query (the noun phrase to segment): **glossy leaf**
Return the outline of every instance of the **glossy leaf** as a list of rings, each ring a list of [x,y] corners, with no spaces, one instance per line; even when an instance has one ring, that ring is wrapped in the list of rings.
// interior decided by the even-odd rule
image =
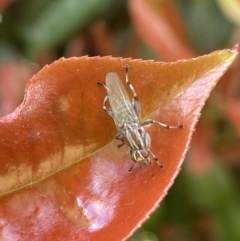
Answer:
[[[106,57],[102,58],[81,58],[61,59],[44,68],[30,80],[27,86],[24,101],[14,112],[0,120],[0,154],[1,158],[0,179],[1,200],[0,200],[1,240],[107,240],[125,240],[147,217],[164,197],[172,184],[180,168],[193,130],[203,105],[210,91],[237,55],[237,50],[221,50],[195,59],[167,63]],[[143,119],[150,117],[173,125],[184,124],[185,128],[168,130],[154,125],[147,128],[152,137],[152,150],[165,166],[161,171],[156,164],[140,168],[136,166],[131,174],[126,171],[132,164],[126,147],[116,148],[117,142],[112,140],[116,131],[113,121],[102,109],[102,103],[106,93],[104,89],[96,85],[96,81],[104,82],[107,72],[116,71],[123,80],[125,76],[123,67],[127,63],[130,68],[129,77],[139,96],[142,105]]]

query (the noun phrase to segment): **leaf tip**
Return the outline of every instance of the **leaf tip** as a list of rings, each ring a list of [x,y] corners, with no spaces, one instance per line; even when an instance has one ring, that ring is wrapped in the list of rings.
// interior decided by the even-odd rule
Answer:
[[[231,50],[236,51],[238,54],[238,43],[236,43],[232,48]]]

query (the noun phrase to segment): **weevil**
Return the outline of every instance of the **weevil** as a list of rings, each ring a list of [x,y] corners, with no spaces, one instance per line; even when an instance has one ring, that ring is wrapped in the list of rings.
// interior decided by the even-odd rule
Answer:
[[[154,123],[168,129],[178,128],[180,129],[184,127],[183,125],[173,126],[154,120],[150,118],[142,122],[140,121],[141,107],[138,96],[133,86],[129,80],[129,66],[125,65],[125,80],[130,89],[133,94],[133,98],[131,102],[129,95],[120,78],[115,72],[109,72],[106,76],[106,84],[100,83],[102,82],[97,82],[98,85],[103,86],[106,90],[107,94],[104,99],[103,104],[103,108],[113,119],[115,123],[117,129],[117,133],[114,138],[120,140],[121,142],[117,147],[119,148],[125,144],[129,147],[129,154],[131,158],[134,162],[132,166],[127,170],[131,172],[136,162],[142,165],[151,164],[150,154],[155,161],[156,161],[160,168],[164,167],[150,149],[151,145],[151,139],[149,134],[145,131],[144,126],[149,125]],[[109,102],[110,108],[107,107],[107,102]]]

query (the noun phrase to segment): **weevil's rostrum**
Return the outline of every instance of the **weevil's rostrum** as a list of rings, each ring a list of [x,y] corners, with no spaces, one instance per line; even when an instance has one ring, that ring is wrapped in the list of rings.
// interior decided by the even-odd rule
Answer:
[[[131,158],[134,162],[134,164],[129,168],[129,172],[131,172],[133,168],[135,163],[138,163],[141,165],[151,164],[150,154],[160,167],[163,165],[159,162],[157,157],[152,153],[150,149],[151,145],[151,139],[148,133],[145,131],[144,126],[154,123],[158,124],[163,127],[168,128],[183,128],[183,125],[175,126],[170,126],[166,124],[150,119],[140,122],[140,117],[141,109],[139,100],[135,90],[133,86],[129,81],[128,75],[128,71],[129,67],[125,65],[126,78],[126,82],[133,94],[133,98],[132,103],[128,93],[119,77],[115,72],[111,72],[107,74],[106,79],[106,85],[99,82],[96,83],[106,88],[107,93],[103,102],[103,109],[113,118],[118,132],[114,137],[122,142],[118,146],[119,148],[125,144],[129,147],[129,153]],[[110,108],[107,107],[107,101],[109,101]]]

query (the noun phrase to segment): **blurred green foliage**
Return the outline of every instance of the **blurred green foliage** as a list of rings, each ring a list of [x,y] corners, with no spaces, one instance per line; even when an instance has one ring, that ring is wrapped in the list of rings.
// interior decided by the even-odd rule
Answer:
[[[91,0],[87,1],[81,0],[71,0],[67,1],[63,0],[54,0],[50,1],[46,0],[38,0],[34,1],[18,1],[5,12],[3,16],[2,27],[0,30],[1,45],[5,43],[12,44],[13,49],[17,47],[20,53],[34,60],[36,59],[41,52],[62,46],[72,37],[78,32],[84,32],[90,24],[99,19],[109,21],[114,21],[114,13],[117,13],[119,9],[126,8],[126,1],[124,0],[117,1],[107,0]]]
[[[220,10],[217,6],[216,1],[210,0],[197,0],[193,1],[185,0],[176,1],[179,6],[182,13],[182,16],[189,33],[189,37],[195,47],[201,53],[208,53],[214,50],[218,49],[225,48],[228,42],[234,27],[232,23],[226,20],[226,19],[222,14]]]

